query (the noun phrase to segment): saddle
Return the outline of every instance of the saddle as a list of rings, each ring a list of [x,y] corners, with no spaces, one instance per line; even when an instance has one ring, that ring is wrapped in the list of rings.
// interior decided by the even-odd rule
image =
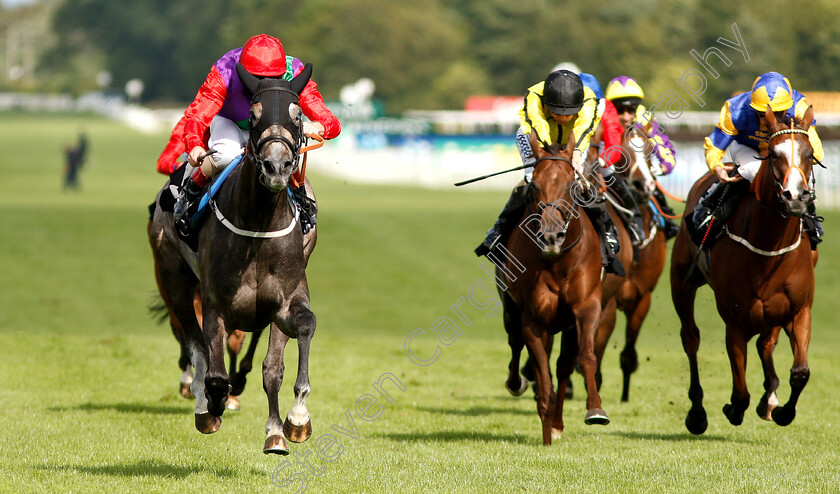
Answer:
[[[241,155],[236,158],[217,176],[213,180],[208,190],[202,197],[198,204],[186,212],[190,219],[189,227],[184,231],[176,227],[179,237],[196,253],[198,249],[198,243],[197,234],[206,218],[210,200],[215,196],[231,173],[241,162],[245,155]],[[306,195],[305,187],[301,186],[297,188],[289,187],[288,192],[295,206],[300,213],[299,218],[303,234],[308,233],[316,223],[317,207],[315,201]],[[172,212],[176,201],[189,177],[184,171],[189,167],[182,165],[171,174],[169,179],[170,184],[161,195],[159,202],[162,211]],[[149,205],[150,221],[154,213],[156,205],[153,203]]]
[[[230,163],[214,180],[197,205],[193,206],[186,212],[190,219],[189,227],[184,231],[180,228],[175,228],[179,236],[195,253],[198,249],[198,231],[205,220],[210,198],[214,197],[226,179],[241,161],[243,156],[239,156]],[[185,164],[177,168],[169,177],[169,186],[160,194],[159,205],[162,211],[172,212],[178,196],[189,178],[185,170],[189,167]],[[150,220],[154,213],[155,203],[149,205]]]
[[[706,219],[701,216],[697,207],[690,214],[686,214],[684,218],[690,238],[695,245],[707,249],[723,234],[723,227],[749,190],[749,183],[745,180],[735,183],[719,185],[727,188],[719,195],[719,205],[712,204],[713,221],[701,227],[701,223]],[[704,191],[699,202],[706,202],[715,200],[709,198],[714,182]]]

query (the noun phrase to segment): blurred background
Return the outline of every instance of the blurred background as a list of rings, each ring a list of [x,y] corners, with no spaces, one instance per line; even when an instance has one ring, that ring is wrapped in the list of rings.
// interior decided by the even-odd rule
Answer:
[[[0,0],[0,335],[9,350],[0,367],[0,492],[274,492],[270,477],[282,460],[261,454],[266,411],[259,370],[252,371],[239,414],[226,412],[221,432],[207,437],[193,430],[193,403],[179,396],[178,346],[167,324],[157,325],[146,310],[157,294],[147,234],[148,207],[166,180],[154,167],[172,129],[215,61],[260,32],[280,37],[288,53],[314,65],[314,79],[343,126],[342,135],[310,155],[307,171],[318,197],[318,246],[306,271],[319,328],[313,346],[311,411],[317,436],[346,423],[345,414],[384,372],[394,372],[408,387],[375,424],[357,420],[361,442],[342,439],[344,455],[311,480],[311,492],[763,492],[771,485],[781,492],[823,492],[840,483],[840,417],[834,412],[840,377],[840,314],[830,308],[840,287],[840,259],[832,250],[839,242],[840,85],[840,2],[825,0],[803,2],[710,0],[561,1],[537,0]],[[618,75],[634,76],[644,88],[648,107],[665,94],[678,95],[689,107],[679,115],[656,114],[677,147],[677,169],[662,182],[678,195],[703,171],[702,138],[711,132],[723,101],[768,70],[781,71],[814,105],[828,170],[818,169],[820,213],[825,215],[826,234],[817,268],[810,360],[812,376],[790,428],[764,424],[750,411],[741,428],[733,428],[719,412],[731,395],[730,370],[714,296],[704,288],[697,297],[698,324],[704,329],[701,362],[710,414],[710,433],[695,440],[685,430],[687,367],[666,275],[662,275],[638,344],[640,364],[630,404],[619,403],[621,330],[606,350],[602,394],[614,423],[606,429],[583,428],[583,394],[566,404],[567,429],[561,446],[541,448],[533,399],[513,400],[502,387],[510,355],[501,317],[460,302],[478,279],[493,285],[485,264],[471,252],[494,222],[519,172],[455,189],[453,182],[520,165],[513,141],[524,92],[560,63],[572,63],[606,83]],[[460,306],[472,322],[432,367],[417,367],[404,356],[405,336],[451,313]],[[702,107],[678,82],[691,69],[705,75]],[[785,398],[790,355],[787,342],[780,341],[777,364]],[[716,46],[729,62],[710,56],[717,79],[691,55]],[[755,401],[763,386],[759,359],[750,358],[748,376]],[[418,355],[432,355],[435,338],[425,333],[414,348]],[[287,376],[280,408],[292,405],[292,378]],[[718,40],[736,41],[735,24],[749,58]],[[289,346],[286,367],[295,370],[297,350]],[[256,355],[265,355],[266,337]]]
[[[217,58],[261,31],[281,38],[288,53],[315,65],[314,77],[330,107],[343,121],[344,134],[318,157],[326,172],[354,180],[411,183],[440,188],[466,176],[516,166],[518,158],[510,139],[518,125],[517,111],[527,87],[541,80],[559,63],[570,63],[598,77],[604,87],[616,75],[631,75],[646,91],[645,105],[651,106],[661,95],[676,94],[684,107],[677,117],[658,111],[659,121],[676,142],[681,165],[667,181],[676,193],[683,193],[704,168],[701,150],[702,138],[710,132],[722,102],[736,92],[748,90],[757,75],[770,70],[782,72],[815,106],[820,133],[827,142],[828,163],[837,162],[840,121],[840,99],[835,91],[840,70],[840,28],[834,20],[840,13],[840,3],[828,0],[801,3],[751,0],[739,2],[688,0],[593,1],[509,0],[403,0],[292,1],[288,0],[137,0],[127,4],[105,0],[3,0],[0,21],[0,111],[14,109],[46,111],[93,111],[124,122],[144,132],[164,135],[179,117]],[[700,98],[692,98],[678,82],[690,70],[699,70],[708,82]],[[838,205],[835,174],[819,171],[822,203]],[[690,54],[701,55],[715,46],[728,60],[712,55],[706,60],[718,74],[715,78]],[[511,180],[504,177],[474,185],[478,188],[508,188]],[[746,54],[724,45],[720,38],[736,43],[741,35]]]

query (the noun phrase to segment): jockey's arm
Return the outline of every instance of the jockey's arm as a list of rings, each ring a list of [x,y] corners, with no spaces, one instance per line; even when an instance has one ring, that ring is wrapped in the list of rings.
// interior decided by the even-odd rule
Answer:
[[[738,132],[732,121],[728,100],[721,109],[719,122],[708,137],[704,138],[704,150],[706,163],[710,170],[718,176],[721,180],[726,181],[724,177],[728,178],[722,161],[726,150],[733,141]]]
[[[676,165],[675,148],[662,128],[655,119],[651,110],[646,110],[641,104],[637,110],[637,114],[635,120],[636,125],[640,127],[648,137],[648,141],[652,144],[652,153],[656,158],[659,163],[661,174],[666,175],[670,173]]]
[[[308,135],[316,133],[328,140],[337,137],[341,130],[340,122],[326,106],[315,82],[310,80],[305,87],[299,98],[300,105],[303,112],[311,121],[304,124],[304,133]]]
[[[217,115],[224,103],[227,95],[227,87],[218,69],[214,66],[205,81],[199,89],[193,101],[185,112],[184,139],[185,148],[189,154],[191,164],[197,166],[196,158],[205,152],[205,135],[213,118]]]
[[[172,130],[169,141],[157,161],[157,171],[162,174],[169,175],[174,172],[178,165],[177,159],[185,152],[185,147],[183,137],[184,127],[186,120],[183,116]]]
[[[620,160],[622,155],[617,149],[621,147],[622,129],[614,104],[610,101],[605,99],[605,107],[601,121],[603,129],[603,138],[604,148],[601,154],[601,158],[603,159],[606,166],[612,166],[615,162]]]

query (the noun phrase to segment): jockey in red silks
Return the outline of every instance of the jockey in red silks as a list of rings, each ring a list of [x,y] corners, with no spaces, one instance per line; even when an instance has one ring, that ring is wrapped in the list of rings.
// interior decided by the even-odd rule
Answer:
[[[303,70],[304,64],[297,58],[286,55],[282,43],[276,38],[261,33],[249,39],[243,47],[229,51],[215,63],[191,104],[173,130],[168,144],[158,159],[157,168],[160,173],[169,174],[179,166],[177,158],[187,152],[189,165],[197,167],[183,189],[175,206],[175,218],[177,222],[199,198],[203,187],[220,171],[243,152],[248,138],[248,125],[251,96],[244,87],[236,71],[236,64],[240,62],[248,72],[259,77],[270,77],[290,80]],[[332,139],[340,134],[340,123],[326,106],[315,82],[311,79],[300,94],[299,101],[303,114],[312,121],[304,122],[303,132],[307,135],[319,134],[325,139]],[[206,148],[213,148],[217,153],[206,157],[199,163],[199,158],[206,153]]]
[[[669,175],[676,165],[675,150],[668,136],[664,134],[649,111],[641,104],[644,94],[642,88],[633,78],[626,76],[620,76],[611,80],[607,87],[605,97],[615,105],[623,132],[633,126],[643,130],[648,123],[652,124],[650,130],[645,132],[648,141],[653,147],[653,156],[659,164],[659,169],[654,165],[651,171],[656,175]],[[664,195],[660,189],[655,188],[653,194],[662,212],[665,226],[664,232],[667,240],[677,235],[678,229],[672,218],[676,215],[668,204]]]
[[[640,243],[645,239],[643,221],[639,207],[623,176],[613,173],[613,165],[621,159],[622,154],[617,150],[621,148],[623,131],[616,108],[612,102],[605,98],[599,82],[591,73],[581,73],[580,78],[585,86],[592,90],[596,98],[597,108],[603,132],[601,143],[592,145],[599,147],[599,154],[600,172],[605,182],[615,194],[619,197],[625,208],[633,212],[633,216],[628,226],[634,243]]]

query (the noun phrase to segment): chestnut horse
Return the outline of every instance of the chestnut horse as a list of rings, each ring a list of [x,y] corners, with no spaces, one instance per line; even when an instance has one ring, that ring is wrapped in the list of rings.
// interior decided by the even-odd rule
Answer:
[[[237,72],[252,96],[247,154],[233,171],[210,205],[218,221],[210,218],[198,234],[198,256],[184,256],[171,213],[157,207],[149,230],[162,297],[185,331],[190,360],[197,373],[190,390],[196,396],[195,425],[202,433],[213,433],[219,429],[232,383],[224,364],[225,339],[236,329],[256,333],[269,326],[268,352],[263,362],[263,385],[269,403],[264,453],[290,454],[286,439],[301,443],[310,437],[312,428],[306,401],[310,393],[309,368],[310,345],[317,322],[311,310],[305,267],[314,242],[314,230],[305,236],[299,226],[289,187],[297,167],[303,141],[301,112],[298,99],[311,74],[311,65],[307,64],[303,71],[291,81],[253,76],[237,65]],[[283,422],[279,411],[278,396],[284,375],[284,349],[290,338],[297,338],[299,356],[294,405]],[[197,288],[201,293],[202,325],[197,322],[194,298]]]
[[[697,289],[707,282],[713,290],[718,311],[726,326],[726,343],[733,379],[731,402],[723,407],[724,414],[732,425],[740,425],[750,400],[745,378],[747,343],[754,336],[758,335],[757,348],[764,372],[764,393],[755,410],[761,418],[786,426],[794,420],[796,403],[809,378],[807,355],[811,329],[811,309],[814,296],[814,271],[816,252],[812,253],[801,219],[814,195],[808,184],[812,171],[813,152],[807,132],[813,119],[813,110],[809,107],[802,121],[790,122],[790,127],[778,120],[768,107],[765,116],[770,132],[768,152],[751,186],[753,193],[743,198],[724,227],[724,235],[712,245],[707,257],[697,255],[697,248],[690,240],[685,221],[681,226],[673,248],[671,270],[672,299],[681,323],[681,338],[690,366],[689,398],[692,404],[685,421],[687,429],[694,434],[702,434],[708,425],[700,382],[697,355],[701,335],[694,318],[694,304]],[[785,405],[779,407],[776,393],[779,383],[771,356],[782,327],[790,339],[794,358],[790,374],[791,395]],[[709,172],[696,182],[689,193],[686,214],[692,211],[702,193],[717,178]],[[701,262],[692,271],[692,265],[698,256]]]
[[[665,236],[658,226],[658,221],[649,205],[656,186],[656,181],[650,169],[650,159],[646,153],[647,139],[632,126],[631,131],[622,133],[622,159],[614,165],[614,173],[619,173],[630,183],[643,218],[645,237],[638,246],[638,256],[632,262],[622,285],[615,299],[616,303],[605,306],[595,344],[595,351],[598,362],[596,381],[600,387],[601,381],[601,368],[604,352],[610,337],[614,331],[616,320],[616,306],[626,314],[625,345],[620,354],[620,365],[623,375],[621,402],[629,401],[630,375],[638,369],[638,355],[635,347],[641,327],[648,313],[651,303],[651,295],[656,286],[664,267],[667,254]]]
[[[577,193],[587,188],[576,180],[571,161],[575,138],[572,134],[564,151],[556,144],[547,150],[537,147],[537,161],[532,180],[528,187],[527,216],[510,236],[501,250],[488,256],[497,266],[496,274],[504,309],[504,322],[512,351],[506,389],[520,395],[527,387],[527,381],[519,374],[519,360],[522,347],[526,345],[537,383],[537,409],[542,425],[543,445],[550,445],[564,430],[562,411],[566,386],[577,362],[587,383],[587,394],[585,424],[608,424],[609,419],[601,404],[595,380],[597,364],[594,351],[594,342],[600,318],[603,300],[612,298],[623,280],[611,274],[603,278],[598,234],[580,205]],[[558,390],[553,391],[549,367],[549,356],[554,334],[562,331],[561,348],[556,367]],[[621,243],[620,260],[624,266],[629,266],[631,254],[630,241],[626,231],[617,224]],[[534,222],[540,223],[539,231],[534,233],[527,227]]]

